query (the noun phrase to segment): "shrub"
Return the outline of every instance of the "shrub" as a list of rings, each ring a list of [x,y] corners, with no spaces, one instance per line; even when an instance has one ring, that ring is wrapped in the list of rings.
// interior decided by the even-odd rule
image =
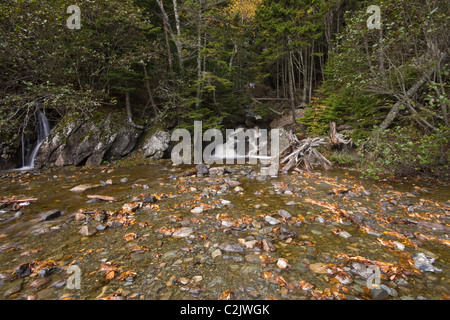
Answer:
[[[377,179],[381,176],[388,175],[397,177],[414,176],[421,174],[426,174],[437,178],[450,179],[449,168],[450,160],[448,151],[450,146],[450,129],[445,127],[440,127],[436,132],[428,134],[424,134],[412,127],[397,127],[393,129],[382,131],[378,131],[360,147],[363,157],[361,164],[365,174]]]

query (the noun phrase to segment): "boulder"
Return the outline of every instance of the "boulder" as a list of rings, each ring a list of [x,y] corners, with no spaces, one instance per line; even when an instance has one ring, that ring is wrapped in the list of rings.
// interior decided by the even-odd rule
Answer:
[[[49,167],[92,165],[96,165],[100,164],[102,160],[108,161],[122,158],[127,155],[134,149],[141,134],[141,131],[127,125],[123,120],[124,116],[119,113],[108,113],[86,119],[71,115],[67,115],[52,129],[50,133],[43,142],[36,156],[35,166],[41,168],[45,166]]]
[[[144,157],[148,158],[149,156],[155,160],[159,160],[163,158],[165,151],[169,149],[170,144],[171,140],[171,136],[169,133],[159,130],[149,135],[145,138],[141,147],[144,153]]]

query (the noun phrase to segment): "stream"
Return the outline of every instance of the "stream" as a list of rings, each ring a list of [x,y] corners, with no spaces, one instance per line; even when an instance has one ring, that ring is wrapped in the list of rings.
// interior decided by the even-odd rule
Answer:
[[[87,167],[69,167],[44,170],[0,172],[0,216],[0,298],[17,300],[66,299],[128,299],[132,300],[209,299],[265,300],[358,299],[399,300],[448,299],[450,295],[450,189],[447,183],[431,180],[374,181],[366,179],[357,171],[337,169],[328,172],[294,173],[273,178],[260,174],[260,167],[246,165],[216,166],[205,176],[173,177],[193,167],[173,165],[168,161],[157,164]],[[71,265],[80,269],[79,288],[68,285],[74,280],[68,270]],[[90,189],[76,192],[73,187],[89,185]]]

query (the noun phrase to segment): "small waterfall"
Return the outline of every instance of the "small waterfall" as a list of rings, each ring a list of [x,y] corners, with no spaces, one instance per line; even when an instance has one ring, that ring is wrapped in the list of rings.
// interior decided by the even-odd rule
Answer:
[[[37,136],[37,140],[35,146],[32,151],[28,158],[26,160],[25,153],[25,143],[22,135],[22,168],[16,170],[29,170],[34,169],[34,163],[36,155],[40,147],[44,140],[48,135],[50,131],[50,125],[48,120],[44,113],[40,110],[38,110],[38,115]]]

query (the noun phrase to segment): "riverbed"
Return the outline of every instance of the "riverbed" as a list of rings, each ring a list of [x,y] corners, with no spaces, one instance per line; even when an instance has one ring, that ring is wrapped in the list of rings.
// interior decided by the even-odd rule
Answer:
[[[168,162],[122,166],[73,167],[23,172],[16,171],[0,173],[0,238],[0,298],[5,299],[120,299],[141,300],[196,299],[281,300],[350,299],[406,300],[446,299],[450,298],[450,242],[448,230],[450,223],[450,189],[448,183],[431,180],[376,181],[365,179],[358,171],[339,169],[316,173],[298,172],[273,178],[262,174],[259,167],[246,165],[218,166],[203,176],[175,177],[191,167],[177,167]],[[90,185],[87,190],[74,192],[73,187]],[[77,273],[67,272],[72,265],[80,271],[76,280]]]

